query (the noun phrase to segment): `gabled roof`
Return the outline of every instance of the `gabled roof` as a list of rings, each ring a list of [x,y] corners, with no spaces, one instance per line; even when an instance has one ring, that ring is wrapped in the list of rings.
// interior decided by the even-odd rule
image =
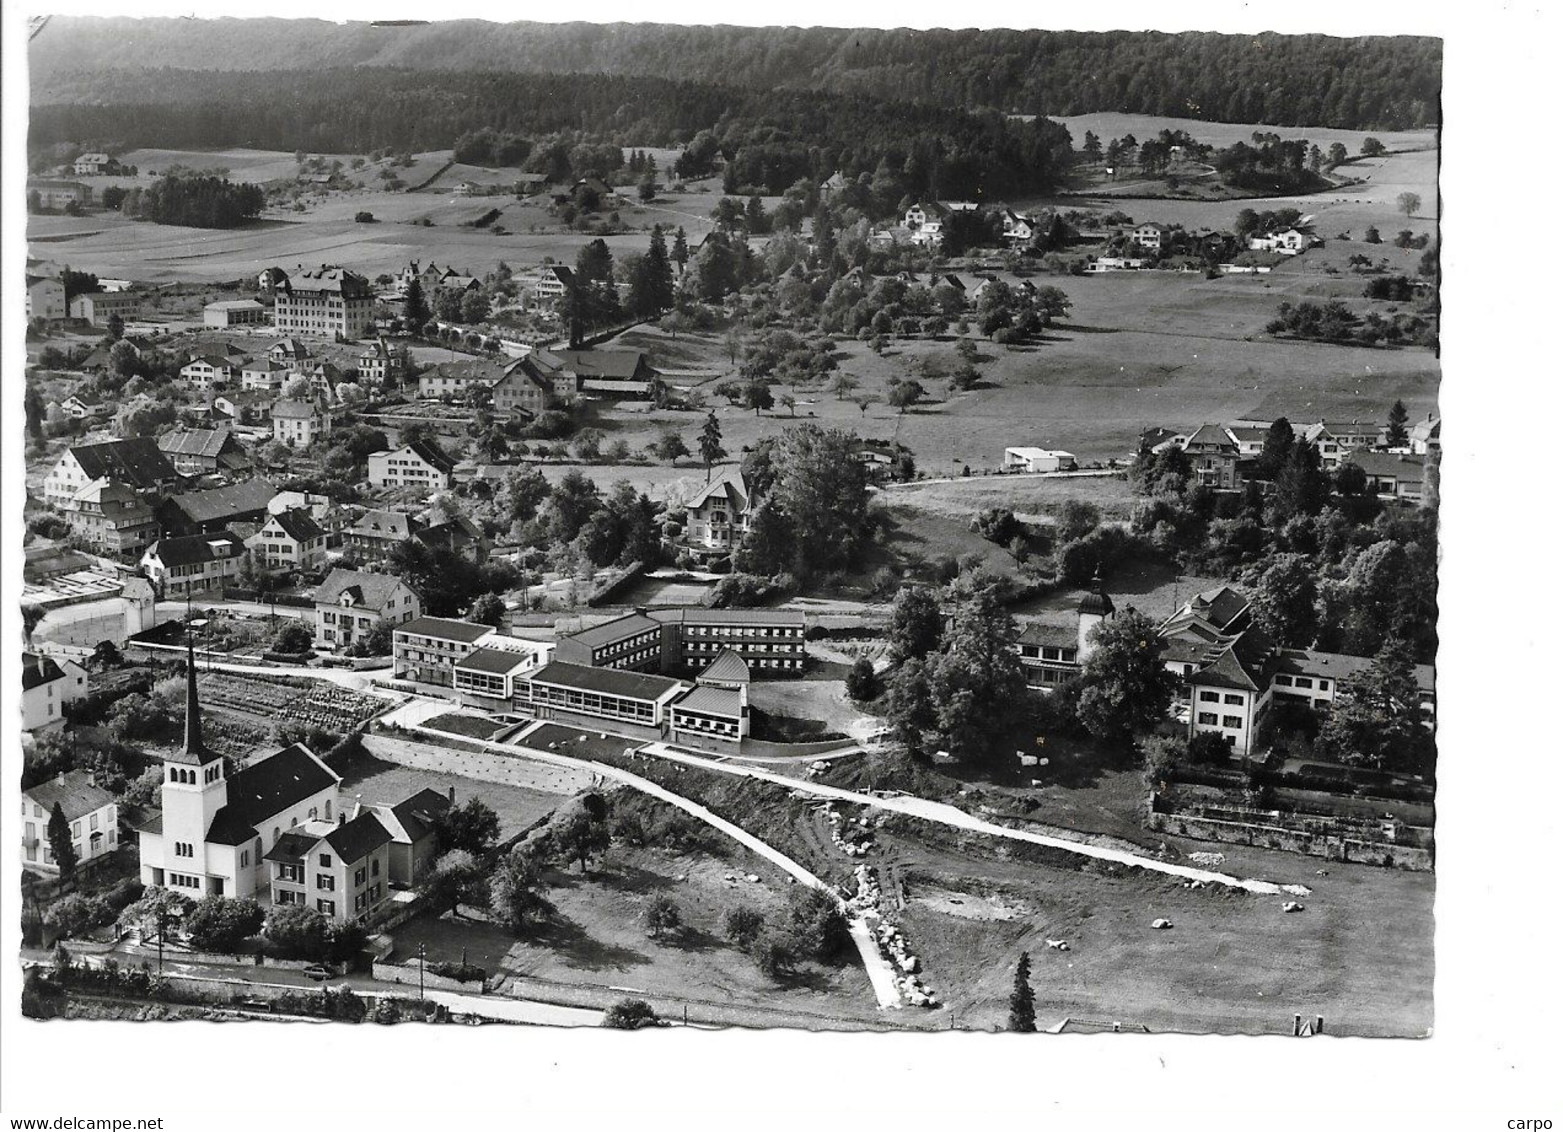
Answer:
[[[72,770],[23,791],[24,795],[47,812],[52,812],[53,806],[58,802],[67,821],[73,821],[113,803],[114,795],[93,783],[90,773],[80,770]]]
[[[655,701],[678,689],[685,687],[684,683],[674,678],[610,668],[601,668],[558,661],[552,661],[531,677],[532,682],[559,686],[643,701]]]
[[[536,355],[541,363],[548,355],[557,360],[563,368],[571,369],[583,377],[599,377],[613,379],[630,379],[639,376],[642,367],[646,365],[644,353],[640,351],[620,350],[581,349],[577,350],[537,351]]]
[[[300,507],[284,510],[271,516],[271,520],[290,538],[298,542],[303,543],[322,538],[326,533],[313,518],[309,509]]]
[[[393,840],[391,833],[372,810],[365,809],[359,816],[340,824],[322,840],[333,849],[343,863],[348,864],[361,860],[370,853]]]
[[[89,479],[105,478],[145,490],[178,478],[177,472],[154,438],[137,437],[73,446],[69,450]]]
[[[255,477],[236,484],[172,497],[167,504],[176,508],[191,522],[202,523],[264,511],[277,492],[275,486],[264,478]]]
[[[366,512],[348,529],[350,533],[377,538],[404,540],[409,538],[424,524],[409,513],[384,510],[371,510]]]
[[[229,548],[228,557],[236,557],[242,547],[242,543],[236,535],[228,531],[209,534],[202,534],[160,539],[152,544],[146,553],[148,557],[154,558],[166,567],[184,566],[217,560],[216,546],[226,543]]]
[[[215,458],[239,447],[228,428],[210,429],[179,429],[163,434],[157,441],[160,450],[169,455]]]
[[[353,591],[356,606],[372,610],[383,609],[399,586],[406,585],[402,578],[374,572],[351,570],[338,567],[333,570],[316,590],[314,599],[316,603],[338,604],[345,593]]]
[[[1354,450],[1344,455],[1343,460],[1358,465],[1369,475],[1385,478],[1393,478],[1399,482],[1422,482],[1426,461],[1425,457],[1420,455]]]
[[[1021,645],[1078,648],[1078,628],[1053,622],[1032,621],[1022,625],[1016,641]]]
[[[697,676],[700,682],[726,683],[748,683],[751,678],[750,667],[738,652],[729,647],[721,651],[711,663]]]
[[[392,806],[375,806],[383,821],[388,817],[393,820],[387,824],[395,841],[417,842],[432,834],[439,818],[451,805],[450,797],[431,789],[426,788]]]
[[[289,829],[280,835],[272,847],[263,857],[263,861],[284,864],[302,864],[308,852],[318,840],[314,835],[295,829]]]
[[[1185,443],[1185,449],[1201,445],[1212,445],[1226,449],[1232,449],[1236,447],[1235,443],[1222,426],[1211,424],[1203,424]]]
[[[62,678],[66,675],[53,658],[24,652],[22,658],[23,669],[22,673],[23,689],[28,690]]]
[[[272,414],[274,418],[306,420],[313,419],[318,415],[315,406],[306,402],[290,400],[279,400],[273,405]]]
[[[704,505],[708,500],[715,498],[730,505],[737,510],[746,509],[749,494],[745,480],[740,472],[731,472],[713,482],[702,487],[700,491],[685,504],[688,509],[695,509]]]
[[[340,778],[303,744],[294,744],[232,774],[227,781],[228,802],[214,816],[207,834],[207,842],[236,846],[258,835],[255,827],[273,821],[280,824],[289,816],[283,811],[340,782]]]
[[[433,443],[420,439],[415,439],[395,451],[400,452],[410,451],[436,470],[447,474],[453,471],[455,466],[454,461]]]

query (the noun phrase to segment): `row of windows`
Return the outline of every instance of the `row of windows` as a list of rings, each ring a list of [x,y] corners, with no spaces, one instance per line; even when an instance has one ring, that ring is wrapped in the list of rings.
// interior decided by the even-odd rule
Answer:
[[[559,707],[564,709],[647,724],[655,723],[654,708],[652,704],[613,696],[545,686],[533,685],[532,699],[540,705]]]
[[[1247,702],[1243,694],[1230,693],[1222,695],[1210,690],[1201,690],[1199,698],[1201,702],[1214,703],[1223,702],[1228,705],[1237,706],[1242,706]]]
[[[1241,730],[1244,726],[1242,716],[1221,716],[1220,721],[1220,726],[1227,729]],[[1197,717],[1198,724],[1205,726],[1217,726],[1217,715],[1214,713],[1200,712]]]
[[[795,627],[762,627],[685,625],[684,632],[685,637],[715,637],[729,639],[800,639],[803,635],[803,631]]]
[[[359,894],[355,898],[355,912],[361,912],[381,899],[382,886],[377,883],[364,892]]]
[[[201,888],[200,878],[191,875],[170,872],[168,875],[170,886],[188,888],[197,890]]]
[[[175,842],[174,847],[174,852],[176,857],[194,858],[194,848],[192,843],[180,842]]]
[[[1310,689],[1315,686],[1313,678],[1299,676],[1294,678],[1287,675],[1278,675],[1273,678],[1276,685]],[[1321,678],[1317,682],[1317,688],[1321,691],[1330,691],[1330,680]]]

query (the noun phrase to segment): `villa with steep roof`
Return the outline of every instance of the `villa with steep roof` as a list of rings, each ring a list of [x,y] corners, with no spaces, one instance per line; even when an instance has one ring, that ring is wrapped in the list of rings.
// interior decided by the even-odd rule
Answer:
[[[693,545],[709,549],[729,549],[740,542],[749,529],[750,492],[741,472],[732,472],[705,486],[686,503],[686,541]]]
[[[21,797],[23,862],[25,868],[54,873],[59,868],[46,832],[54,807],[58,805],[68,825],[78,865],[113,852],[119,843],[118,806],[113,794],[98,785],[94,773],[82,770],[71,770],[24,790]]]
[[[400,577],[372,572],[335,568],[316,590],[314,601],[315,615],[315,639],[319,646],[331,649],[344,648],[363,638],[382,620],[393,625],[409,623],[422,615],[420,597]]]

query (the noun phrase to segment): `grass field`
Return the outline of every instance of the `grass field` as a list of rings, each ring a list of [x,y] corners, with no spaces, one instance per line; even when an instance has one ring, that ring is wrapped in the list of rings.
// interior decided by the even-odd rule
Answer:
[[[560,796],[508,785],[404,767],[365,756],[354,761],[342,783],[342,797],[360,800],[365,804],[395,804],[427,787],[443,793],[454,787],[457,804],[479,797],[500,817],[500,840],[508,839],[559,806],[562,800]]]

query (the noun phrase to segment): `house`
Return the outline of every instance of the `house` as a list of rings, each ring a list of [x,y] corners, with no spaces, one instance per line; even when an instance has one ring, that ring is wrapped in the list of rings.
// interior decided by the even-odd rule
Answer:
[[[1235,489],[1241,486],[1242,480],[1238,467],[1240,459],[1238,445],[1225,428],[1211,424],[1204,424],[1183,443],[1183,450],[1189,456],[1192,469],[1200,484],[1222,489]]]
[[[844,190],[849,182],[838,169],[819,185],[819,195],[822,202],[827,202],[836,194]]]
[[[100,344],[91,351],[80,363],[79,368],[87,372],[101,372],[108,369],[111,361],[111,349],[120,342],[127,343],[131,351],[137,359],[149,360],[149,354],[154,345],[146,339],[130,336],[122,336],[117,342]]]
[[[314,819],[283,832],[263,857],[269,868],[269,895],[272,905],[304,905],[337,923],[356,922],[388,898],[390,874],[389,862],[392,834],[374,811],[354,805],[352,817],[339,812],[337,821]]]
[[[1016,649],[1029,686],[1044,691],[1049,691],[1079,674],[1095,646],[1095,632],[1098,626],[1115,615],[1116,609],[1098,574],[1095,584],[1078,602],[1073,625],[1037,620],[1029,621],[1021,627],[1017,638]]]
[[[397,679],[449,687],[453,686],[453,671],[455,664],[483,644],[501,635],[491,626],[451,619],[422,616],[396,627],[393,632],[393,676]]]
[[[179,379],[182,385],[193,391],[206,392],[220,385],[226,387],[234,383],[242,369],[244,363],[223,355],[207,354],[193,359],[179,370]]]
[[[203,322],[206,327],[216,328],[263,325],[267,320],[267,307],[253,298],[215,302],[205,305],[203,312]]]
[[[134,292],[115,292],[95,291],[74,296],[69,303],[69,316],[99,327],[107,326],[112,317],[117,316],[123,321],[138,316],[140,309],[140,296]]]
[[[210,429],[179,429],[163,434],[157,441],[159,449],[165,453],[177,471],[184,475],[198,475],[218,473],[229,474],[249,471],[252,465],[249,455],[233,436],[230,428],[221,427]]]
[[[661,730],[666,723],[668,707],[690,689],[687,683],[670,677],[611,668],[595,667],[553,660],[519,682],[529,711],[541,719],[588,717]]]
[[[87,673],[81,666],[66,658],[57,658],[24,652],[22,658],[22,730],[29,733],[59,726],[63,722],[65,706],[85,695],[87,690]]]
[[[453,786],[447,795],[426,788],[395,804],[375,804],[370,807],[391,836],[388,865],[389,884],[395,888],[412,888],[422,880],[438,853],[437,831],[441,818],[454,803],[454,790]]]
[[[920,247],[932,246],[942,242],[943,222],[938,220],[929,220],[913,231],[909,241],[913,244]]]
[[[437,523],[428,522],[425,515],[425,523],[413,531],[413,537],[425,545],[442,548],[471,559],[480,564],[487,561],[491,543],[480,526],[465,516],[458,515]]]
[[[1138,270],[1144,267],[1147,261],[1141,258],[1126,257],[1101,256],[1087,262],[1086,267],[1086,273],[1103,273],[1111,271],[1128,270]]]
[[[263,389],[242,388],[241,390],[222,393],[212,397],[212,409],[225,414],[233,424],[263,428],[269,433],[271,429],[271,410],[277,398],[273,392]]]
[[[271,407],[273,438],[291,447],[307,447],[319,438],[327,435],[331,432],[332,418],[330,412],[311,403],[291,400],[278,400]]]
[[[25,313],[28,320],[36,318],[52,321],[65,319],[69,314],[64,287],[61,279],[28,275],[26,279],[26,298]]]
[[[269,569],[278,568],[308,570],[319,564],[324,558],[326,547],[326,533],[313,518],[307,508],[296,508],[269,515],[261,529],[244,541],[257,562]]]
[[[78,866],[113,852],[119,844],[118,809],[114,794],[96,784],[94,772],[71,769],[23,791],[21,796],[22,812],[22,844],[24,865],[32,870],[58,872],[47,831],[48,823],[57,805],[68,824]]]
[[[711,549],[728,549],[739,544],[749,528],[750,492],[741,472],[732,472],[703,487],[686,505],[686,541],[693,545]]]
[[[1425,419],[1416,423],[1409,431],[1409,444],[1411,452],[1416,455],[1438,457],[1441,453],[1441,415],[1430,412]]]
[[[152,544],[140,558],[142,571],[155,588],[159,599],[170,600],[187,599],[196,594],[214,593],[220,597],[230,581],[236,578],[246,553],[245,544],[232,531],[161,538]]]
[[[421,373],[418,378],[418,397],[432,399],[447,396],[461,396],[472,386],[492,387],[502,379],[506,371],[505,365],[492,359],[475,359],[470,361],[441,363]]]
[[[550,264],[542,267],[530,281],[529,288],[535,305],[553,306],[566,297],[574,287],[573,269],[563,265]]]
[[[91,203],[92,192],[89,186],[74,181],[53,179],[42,179],[28,178],[26,185],[29,198],[36,192],[40,208],[51,210],[61,210],[71,204],[84,205]]]
[[[505,416],[520,412],[535,416],[552,406],[555,401],[552,382],[543,376],[529,358],[523,357],[505,368],[503,375],[491,388],[493,413]]]
[[[373,486],[381,488],[416,487],[433,492],[450,488],[454,462],[434,444],[419,439],[386,452],[371,453],[368,459],[368,482]]]
[[[369,283],[362,275],[340,267],[322,265],[317,269],[297,270],[290,276],[287,286],[276,294],[273,322],[279,331],[303,336],[349,340],[363,338],[372,328],[374,296]]]
[[[1003,456],[1003,467],[1004,471],[1035,473],[1066,471],[1074,470],[1077,465],[1074,455],[1061,450],[1050,450],[1034,447],[1006,447]]]
[[[345,648],[362,639],[381,621],[394,625],[409,623],[422,615],[420,598],[401,578],[379,573],[335,568],[316,590],[314,597],[316,643],[330,649]]]
[[[269,295],[273,295],[279,290],[286,289],[289,282],[289,278],[286,272],[279,267],[273,266],[261,271],[257,277],[257,286],[260,292]]]
[[[58,508],[67,507],[78,491],[92,481],[106,479],[144,494],[171,489],[178,484],[180,475],[152,437],[139,437],[102,441],[73,446],[63,454],[45,479],[44,502]]]
[[[377,337],[374,342],[359,353],[356,360],[359,381],[369,386],[382,387],[388,384],[400,384],[403,372],[403,360],[401,354],[392,352],[383,338]]]
[[[236,898],[276,897],[266,855],[287,832],[311,821],[335,822],[339,803],[340,777],[303,744],[293,744],[229,773],[226,760],[204,745],[197,695],[197,668],[191,644],[186,663],[186,722],[183,748],[164,757],[160,813],[138,830],[141,882],[169,888],[197,900],[208,895]]]
[[[284,337],[267,348],[267,355],[271,360],[291,365],[295,365],[312,356],[311,352],[306,344],[293,337]]]
[[[102,419],[113,415],[114,408],[108,402],[90,402],[83,400],[79,395],[73,394],[59,405],[62,413],[75,419]]]
[[[178,495],[162,501],[156,510],[159,527],[164,537],[218,533],[233,525],[263,523],[268,515],[270,502],[277,493],[274,484],[261,477],[254,477],[235,484]]]
[[[1305,233],[1294,228],[1277,232],[1250,236],[1247,242],[1248,249],[1255,251],[1271,251],[1290,256],[1300,254],[1310,246],[1310,237]]]
[[[1020,245],[1029,243],[1036,232],[1036,223],[1032,218],[1021,215],[1006,207],[1001,213],[1004,238],[1013,244]]]
[[[931,222],[942,221],[948,214],[949,210],[936,202],[924,203],[919,202],[910,206],[903,217],[903,226],[916,233]]]
[[[239,371],[240,389],[247,391],[257,391],[271,393],[279,392],[294,372],[292,366],[287,363],[278,361],[269,356],[253,359],[242,364]]]
[[[578,665],[631,670],[658,671],[668,667],[663,654],[664,626],[641,611],[637,611],[560,637],[555,650],[555,657],[560,661]]]
[[[382,510],[368,510],[343,532],[343,547],[361,561],[370,563],[389,559],[396,547],[410,540],[425,524],[411,515],[403,512]]]
[[[118,167],[118,162],[107,154],[98,152],[80,154],[72,164],[72,172],[79,176],[91,176],[102,175],[111,170]]]
[[[659,395],[661,379],[641,351],[628,350],[581,349],[577,350],[538,350],[529,356],[539,375],[553,384],[555,395],[563,399],[576,395],[605,400],[653,400]]]
[[[143,495],[128,485],[103,477],[89,483],[78,491],[66,508],[66,516],[73,534],[95,550],[106,554],[123,555],[139,551],[157,537],[158,525],[153,507]]]
[[[1144,249],[1160,252],[1165,239],[1171,232],[1171,228],[1166,225],[1155,223],[1145,223],[1134,228],[1129,234],[1131,242]]]
[[[792,675],[803,671],[806,663],[805,615],[798,611],[754,609],[713,609],[691,607],[651,611],[648,616],[662,624],[668,635],[664,649],[670,663],[664,667],[679,667],[702,671],[726,650],[737,653],[751,669],[767,675]]]
[[[1424,456],[1411,454],[1354,450],[1343,456],[1342,465],[1349,463],[1361,467],[1366,475],[1369,488],[1383,500],[1420,505],[1433,497],[1427,486],[1429,470],[1437,466]]]

